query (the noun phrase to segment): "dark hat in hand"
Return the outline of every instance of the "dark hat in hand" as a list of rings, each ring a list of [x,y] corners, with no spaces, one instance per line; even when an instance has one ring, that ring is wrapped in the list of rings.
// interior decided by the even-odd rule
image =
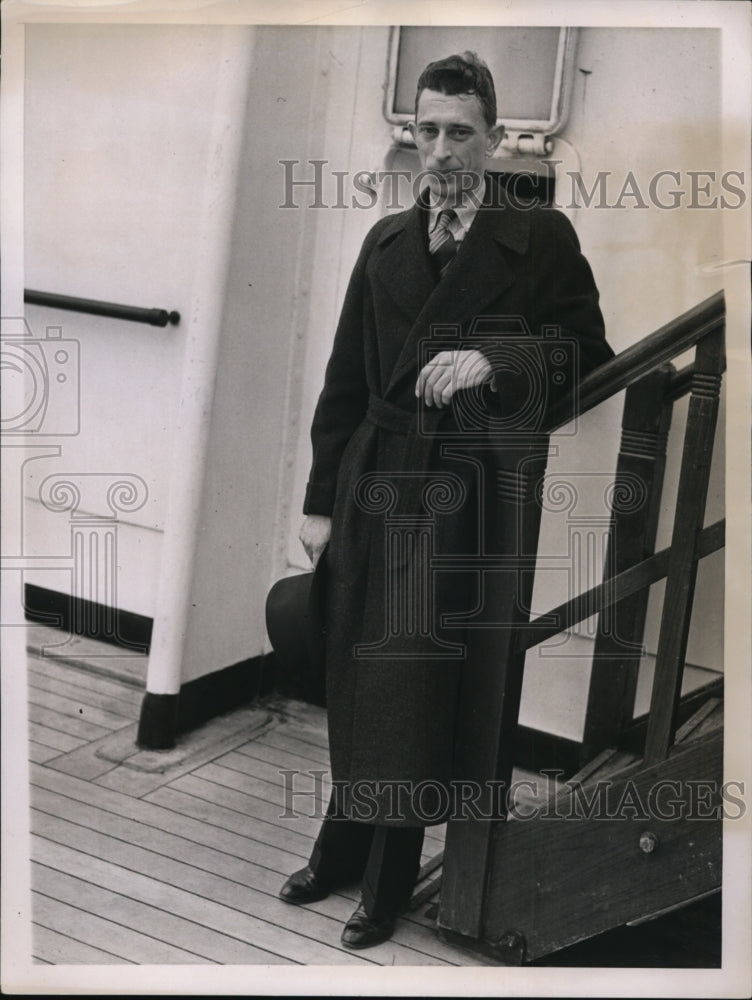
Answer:
[[[266,628],[282,675],[293,681],[293,689],[299,688],[301,697],[308,695],[316,702],[323,700],[325,667],[325,626],[326,550],[323,551],[315,570],[280,579],[270,589],[266,602]]]

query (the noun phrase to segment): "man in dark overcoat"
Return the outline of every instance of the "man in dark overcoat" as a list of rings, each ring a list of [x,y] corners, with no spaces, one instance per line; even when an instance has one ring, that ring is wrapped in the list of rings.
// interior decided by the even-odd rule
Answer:
[[[344,928],[342,942],[350,948],[367,947],[389,938],[417,879],[425,826],[448,819],[458,698],[465,651],[462,621],[478,605],[477,581],[473,573],[435,571],[441,559],[481,552],[489,452],[462,444],[520,414],[543,414],[552,398],[572,389],[577,378],[610,357],[592,274],[567,217],[549,208],[514,204],[484,167],[502,139],[491,72],[472,52],[429,64],[418,82],[415,124],[411,126],[426,184],[413,208],[381,219],[367,235],[351,277],[312,426],[313,459],[300,538],[326,588],[326,680],[332,778],[335,790],[308,866],[288,878],[279,895],[289,903],[313,902],[349,880],[361,879],[361,903]],[[540,352],[541,337],[553,329],[574,352]]]

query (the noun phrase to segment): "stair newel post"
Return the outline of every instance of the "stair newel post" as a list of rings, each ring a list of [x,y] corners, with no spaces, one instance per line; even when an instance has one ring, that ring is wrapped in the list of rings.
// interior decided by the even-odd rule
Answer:
[[[467,628],[467,650],[460,699],[455,756],[455,772],[458,785],[475,794],[471,805],[448,822],[438,925],[444,937],[481,939],[488,878],[493,861],[493,833],[507,813],[506,793],[511,787],[515,740],[521,695],[525,653],[514,653],[517,626],[529,622],[541,512],[540,489],[548,455],[548,436],[536,435],[522,444],[497,449],[493,474],[486,476],[483,486],[484,556],[490,560],[486,568],[480,558],[481,608]]]
[[[645,764],[651,764],[665,759],[673,741],[689,632],[698,561],[696,546],[698,535],[702,528],[709,484],[710,470],[719,403],[721,376],[724,369],[724,350],[723,329],[718,329],[698,341],[693,371],[675,515],[644,754]]]
[[[672,401],[666,398],[674,372],[673,365],[667,364],[651,372],[630,386],[625,393],[621,441],[611,499],[612,508],[608,551],[604,573],[605,581],[654,554],[666,460],[666,443],[672,415]],[[604,749],[616,745],[623,728],[632,720],[649,595],[647,588],[601,613],[596,636],[580,759],[581,767]]]

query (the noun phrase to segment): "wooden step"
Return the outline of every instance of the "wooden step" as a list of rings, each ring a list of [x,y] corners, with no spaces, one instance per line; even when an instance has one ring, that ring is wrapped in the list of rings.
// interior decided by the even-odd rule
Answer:
[[[639,770],[641,757],[633,751],[610,748],[603,751],[565,782],[562,788],[553,797],[560,805],[571,795],[575,787],[595,786],[600,782],[614,779],[618,776],[624,777]],[[723,699],[719,697],[711,697],[676,731],[675,746],[683,745],[705,737],[723,726]]]
[[[678,744],[702,738],[708,734],[715,731],[723,726],[723,699],[719,697],[711,698],[678,729],[675,736],[675,743]]]
[[[485,923],[480,941],[463,941],[506,964],[537,959],[601,933],[676,906],[721,887],[722,825],[720,794],[722,781],[723,729],[716,726],[708,734],[680,741],[666,761],[648,767],[615,751],[607,751],[590,764],[581,786],[569,781],[569,788],[552,797],[548,808],[519,821],[498,824],[490,866]],[[716,705],[702,713],[692,733],[710,722],[720,707]],[[706,785],[716,793],[703,798],[692,790]],[[458,943],[459,938],[446,926],[445,939]]]

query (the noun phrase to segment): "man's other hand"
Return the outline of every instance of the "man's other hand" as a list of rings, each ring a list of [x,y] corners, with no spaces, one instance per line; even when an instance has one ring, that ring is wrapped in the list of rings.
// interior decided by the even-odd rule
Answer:
[[[329,541],[331,533],[331,517],[311,514],[306,517],[299,532],[299,538],[310,560],[315,568],[323,550]]]
[[[449,404],[454,393],[458,390],[480,385],[492,378],[492,367],[487,358],[478,350],[441,351],[425,365],[418,376],[415,392],[416,397],[423,398],[427,406],[436,406],[440,408]]]

